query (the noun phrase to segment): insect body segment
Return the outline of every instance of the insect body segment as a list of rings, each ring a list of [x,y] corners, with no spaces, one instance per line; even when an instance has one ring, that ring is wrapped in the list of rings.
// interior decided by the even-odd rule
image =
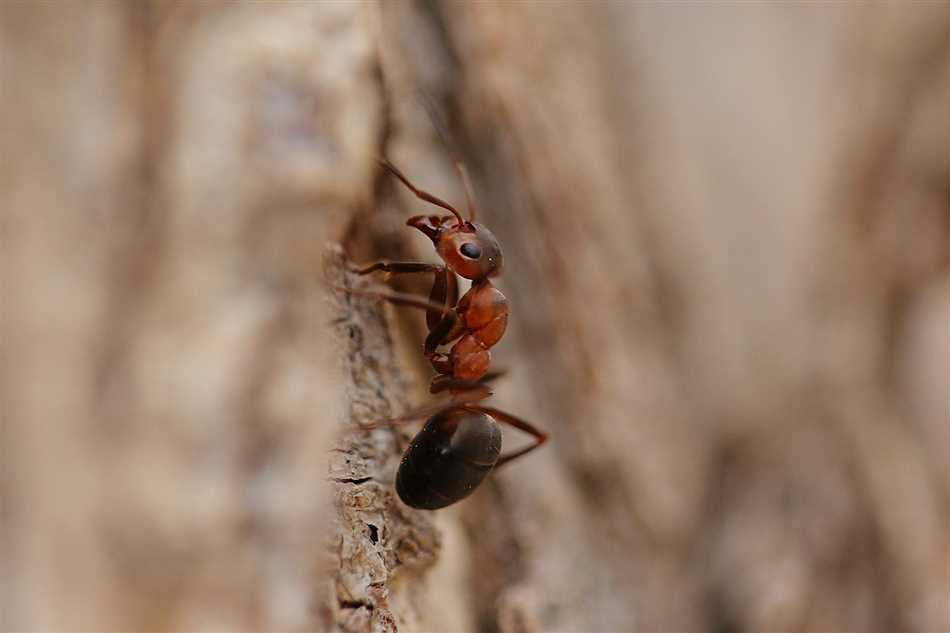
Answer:
[[[454,376],[461,380],[478,380],[488,371],[491,357],[489,348],[499,342],[506,328],[508,316],[508,302],[502,293],[486,282],[475,286],[463,296],[458,309],[467,331],[453,347],[450,356]]]
[[[496,422],[487,414],[462,408],[456,408],[441,412],[433,416],[411,442],[403,457],[397,474],[396,489],[401,499],[409,506],[425,509],[439,509],[469,496],[492,469],[499,458],[502,442],[501,432]]]

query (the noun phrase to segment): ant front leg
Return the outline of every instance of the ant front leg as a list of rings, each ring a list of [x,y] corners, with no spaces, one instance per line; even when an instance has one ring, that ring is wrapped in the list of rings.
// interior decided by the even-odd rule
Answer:
[[[355,270],[356,274],[362,276],[378,271],[383,271],[391,275],[413,273],[434,273],[433,285],[429,298],[432,303],[443,305],[440,310],[427,309],[427,326],[430,331],[436,327],[445,316],[450,308],[454,307],[458,301],[459,295],[458,281],[454,273],[445,266],[419,262],[391,262],[383,260]]]
[[[475,404],[471,405],[464,405],[466,409],[482,412],[494,418],[499,422],[508,424],[534,437],[535,443],[507,454],[501,455],[495,465],[496,469],[504,464],[509,462],[530,452],[542,445],[548,439],[548,434],[538,429],[530,423],[517,417],[495,408]]]
[[[425,310],[429,324],[436,322],[435,326],[430,325],[430,331],[424,344],[424,354],[436,370],[441,373],[451,373],[452,366],[448,355],[436,353],[438,346],[460,336],[464,325],[454,307],[423,298],[416,295],[389,290],[361,290],[337,286],[336,291],[349,295],[390,302],[395,305]],[[438,295],[441,287],[437,284],[433,291],[433,295]]]
[[[438,273],[443,271],[445,267],[439,265],[417,262],[391,262],[382,260],[356,270],[357,274],[362,276],[379,270],[392,274],[417,273]]]
[[[442,267],[441,273],[435,276],[430,294],[430,301],[443,305],[446,308],[439,312],[427,311],[426,319],[428,328],[431,333],[448,315],[450,308],[454,308],[459,300],[459,290],[457,277],[448,267]]]
[[[434,327],[430,327],[430,331],[424,342],[423,351],[425,357],[439,374],[434,380],[433,384],[443,375],[450,376],[454,375],[454,364],[450,355],[445,353],[437,352],[438,346],[446,344],[460,337],[465,331],[464,321],[455,308],[446,312]],[[432,391],[430,386],[430,393],[435,393],[438,391]]]

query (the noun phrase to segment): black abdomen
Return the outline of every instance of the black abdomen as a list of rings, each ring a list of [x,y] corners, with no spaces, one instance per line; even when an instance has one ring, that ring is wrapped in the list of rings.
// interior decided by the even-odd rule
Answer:
[[[423,509],[439,509],[469,496],[496,464],[501,448],[501,433],[496,422],[486,414],[457,408],[433,416],[412,440],[403,457],[396,478],[396,490],[403,502],[412,507]]]

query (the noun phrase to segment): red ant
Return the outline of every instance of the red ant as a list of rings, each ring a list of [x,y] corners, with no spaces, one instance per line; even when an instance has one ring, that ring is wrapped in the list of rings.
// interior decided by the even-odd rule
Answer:
[[[505,330],[509,311],[507,299],[489,280],[500,273],[503,262],[501,247],[493,234],[477,221],[470,181],[461,162],[455,165],[466,191],[469,214],[468,221],[449,203],[414,186],[403,173],[385,159],[380,164],[396,177],[420,199],[450,211],[450,216],[414,216],[406,222],[431,239],[445,266],[414,262],[378,262],[358,270],[360,276],[381,270],[391,274],[410,273],[434,273],[434,280],[428,301],[413,295],[391,291],[369,292],[339,288],[344,292],[388,301],[392,303],[426,310],[428,334],[424,344],[424,354],[438,373],[430,383],[430,393],[449,391],[453,398],[446,404],[425,408],[381,424],[395,424],[431,415],[422,429],[411,441],[402,459],[396,478],[396,490],[403,502],[414,508],[436,509],[450,505],[470,495],[492,469],[527,453],[545,442],[548,435],[527,422],[500,410],[477,403],[493,393],[485,384],[499,375],[488,373],[491,358],[489,349],[500,340]],[[501,432],[496,422],[506,423],[533,436],[535,443],[505,455],[501,455]],[[459,299],[456,274],[472,281],[471,288]],[[457,341],[448,353],[439,352],[438,347]]]

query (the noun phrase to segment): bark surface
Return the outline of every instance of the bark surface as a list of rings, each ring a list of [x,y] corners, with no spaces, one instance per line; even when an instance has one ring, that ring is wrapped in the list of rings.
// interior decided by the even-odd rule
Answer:
[[[649,631],[950,631],[950,10],[946,4],[804,6],[494,3],[167,3],[0,4],[0,274],[3,296],[0,324],[0,630]],[[383,154],[423,188],[464,208],[452,156],[469,165],[480,215],[505,248],[505,269],[497,284],[512,304],[508,332],[493,350],[493,366],[509,370],[490,402],[551,432],[549,444],[493,476],[467,501],[437,513],[411,510],[397,500],[392,484],[400,456],[416,427],[360,429],[425,403],[431,370],[421,356],[424,315],[333,290],[385,284],[425,295],[427,276],[358,278],[347,265],[384,259],[436,261],[430,241],[404,224],[408,216],[439,211],[417,200],[377,167]],[[506,451],[528,440],[505,429]]]

